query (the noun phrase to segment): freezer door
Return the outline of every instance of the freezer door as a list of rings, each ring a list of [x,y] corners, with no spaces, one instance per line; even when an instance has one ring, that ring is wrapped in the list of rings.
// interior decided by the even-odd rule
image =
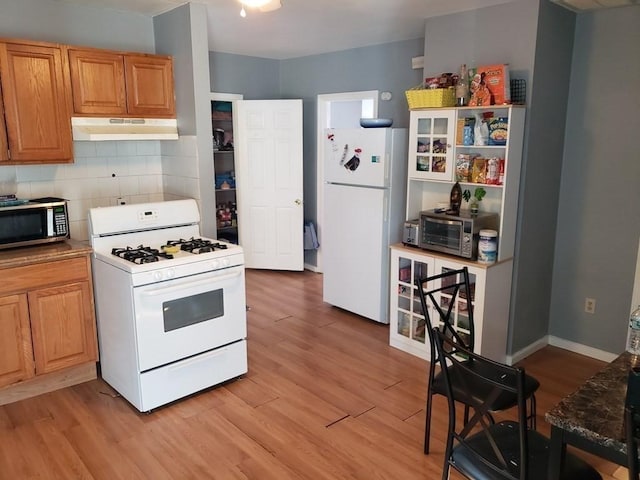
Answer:
[[[389,250],[386,240],[387,236],[388,220],[386,212],[388,203],[387,190],[330,184],[325,187],[325,218],[321,248],[323,249],[323,300],[328,303],[381,323],[388,323],[388,274]]]
[[[385,128],[378,128],[364,129],[326,129],[325,134],[325,151],[324,178],[326,182],[356,185],[383,187],[389,186],[389,146],[391,142],[391,129]]]

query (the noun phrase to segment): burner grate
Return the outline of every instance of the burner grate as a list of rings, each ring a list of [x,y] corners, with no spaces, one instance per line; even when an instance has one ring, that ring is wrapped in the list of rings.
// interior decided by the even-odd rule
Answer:
[[[168,259],[172,259],[173,255],[161,252],[157,249],[155,249],[141,245],[136,248],[129,247],[121,248],[112,248],[112,254],[119,257],[136,264],[145,264],[159,261],[161,258]]]
[[[167,245],[172,246],[179,246],[180,250],[195,254],[198,254],[212,252],[216,250],[223,250],[227,249],[227,245],[209,240],[191,237],[191,239],[187,240],[183,239],[167,241]]]

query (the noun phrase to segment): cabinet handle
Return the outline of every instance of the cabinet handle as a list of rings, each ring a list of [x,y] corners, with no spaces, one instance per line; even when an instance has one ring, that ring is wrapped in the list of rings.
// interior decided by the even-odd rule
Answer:
[[[303,202],[299,199],[296,199],[295,202],[296,205],[301,205],[302,203]]]

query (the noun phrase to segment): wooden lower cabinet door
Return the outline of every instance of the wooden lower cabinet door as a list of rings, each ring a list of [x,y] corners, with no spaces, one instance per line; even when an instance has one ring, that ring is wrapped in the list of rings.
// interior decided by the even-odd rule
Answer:
[[[29,292],[28,296],[36,371],[38,375],[96,360],[97,356],[95,325],[92,308],[91,289],[89,282],[80,282],[70,284],[40,289]]]
[[[35,375],[30,329],[27,298],[25,294],[0,297],[0,387],[28,379]]]

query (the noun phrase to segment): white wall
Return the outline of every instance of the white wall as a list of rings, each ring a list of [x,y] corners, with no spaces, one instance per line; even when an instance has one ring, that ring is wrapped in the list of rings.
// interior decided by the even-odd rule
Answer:
[[[72,238],[78,240],[87,240],[87,218],[88,208],[103,206],[116,205],[118,197],[129,203],[136,203],[163,200],[163,185],[162,176],[161,147],[159,141],[109,141],[105,142],[74,142],[75,163],[64,165],[0,166],[0,179],[14,179],[17,183],[17,196],[24,199],[52,196],[69,199],[70,233]]]

